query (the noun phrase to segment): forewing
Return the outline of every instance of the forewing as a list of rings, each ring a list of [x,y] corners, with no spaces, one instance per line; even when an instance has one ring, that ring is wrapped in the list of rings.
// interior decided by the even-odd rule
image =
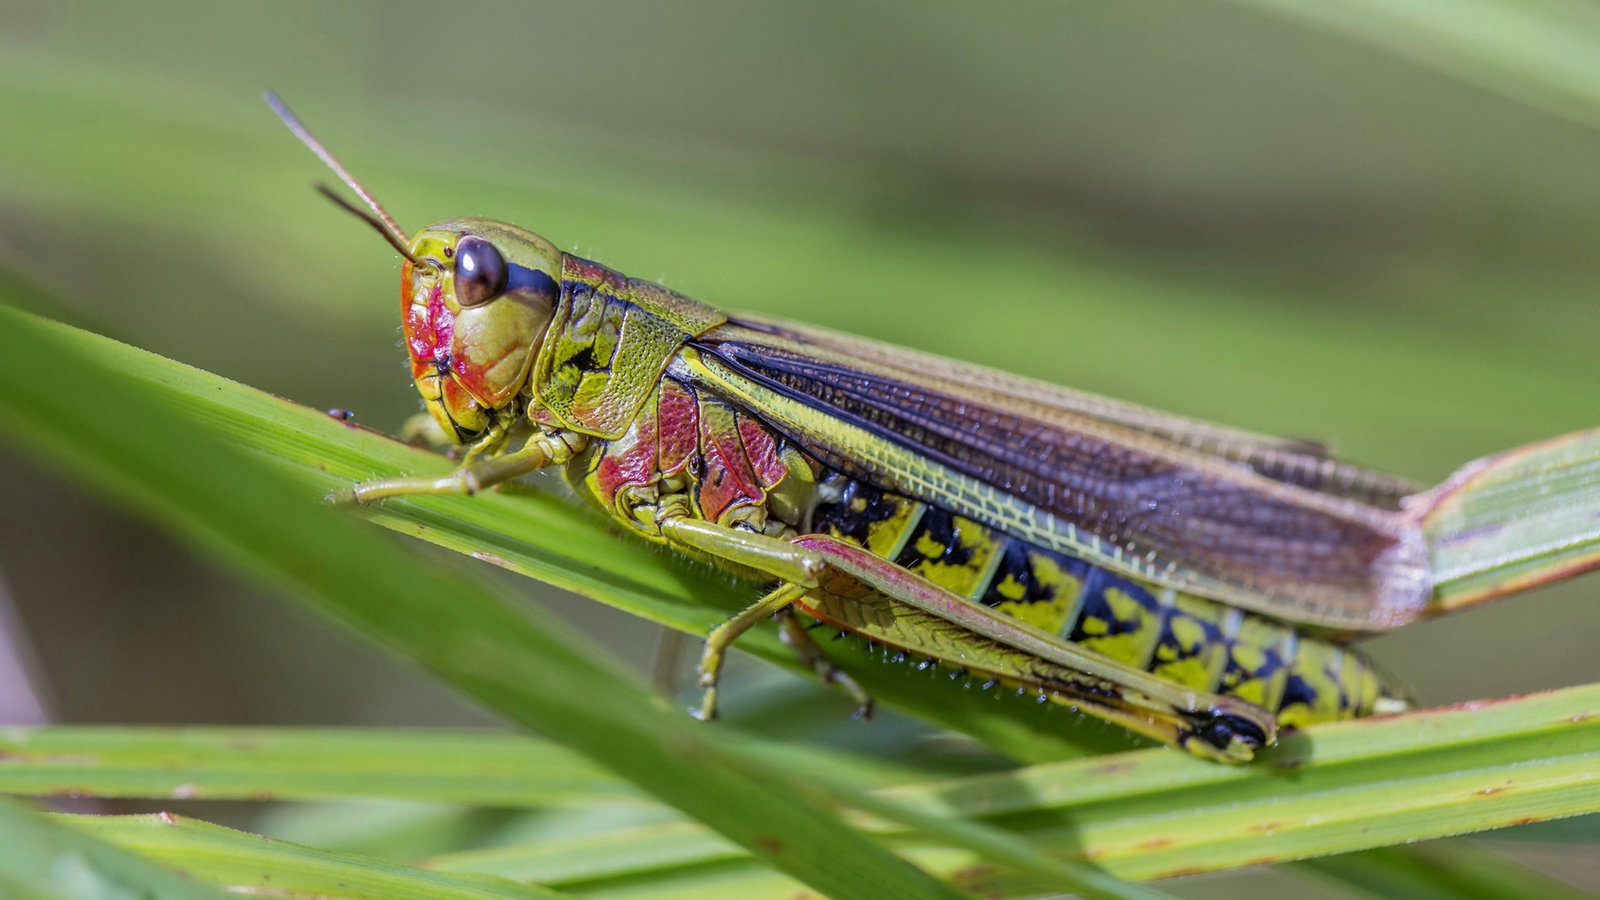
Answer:
[[[1314,471],[1306,460],[1321,459],[1270,439],[1208,426],[1197,434],[1154,412],[1054,387],[1038,397],[1032,381],[857,339],[773,323],[735,320],[694,340],[692,345],[724,362],[730,373],[856,428],[850,433],[796,425],[802,418],[769,416],[774,424],[834,466],[1050,547],[1135,576],[1281,617],[1342,629],[1391,628],[1417,615],[1431,591],[1422,539],[1415,526],[1393,512],[1361,501],[1370,493],[1388,497],[1399,484],[1352,477],[1358,470],[1325,460]],[[936,479],[899,477],[894,466],[874,465],[864,447],[873,440],[889,442],[945,472]],[[981,501],[984,492],[1000,493],[1012,503]],[[929,488],[943,477],[952,489]]]
[[[1331,459],[1325,445],[1312,440],[1279,438],[1214,424],[973,364],[799,323],[742,314],[735,318],[736,326],[768,334],[782,342],[827,351],[869,369],[941,388],[959,395],[980,394],[995,404],[1031,409],[1047,420],[1053,411],[1066,415],[1069,428],[1076,417],[1086,417],[1137,431],[1217,459],[1244,464],[1265,477],[1388,509],[1398,509],[1401,499],[1419,492],[1423,487],[1403,478]]]

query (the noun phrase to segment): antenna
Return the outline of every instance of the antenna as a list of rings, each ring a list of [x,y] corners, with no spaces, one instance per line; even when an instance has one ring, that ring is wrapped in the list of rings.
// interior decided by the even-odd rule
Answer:
[[[357,194],[372,211],[370,215],[341,198],[325,185],[318,185],[318,190],[341,207],[361,218],[380,232],[397,251],[414,265],[422,265],[409,250],[410,239],[373,195],[342,165],[293,113],[275,92],[267,91],[264,96],[268,105],[291,132],[335,173],[341,181]]]

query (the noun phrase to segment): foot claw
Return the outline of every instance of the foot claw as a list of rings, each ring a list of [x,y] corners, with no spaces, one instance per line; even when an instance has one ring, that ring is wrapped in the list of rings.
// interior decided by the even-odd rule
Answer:
[[[323,500],[330,505],[363,505],[354,488],[340,488],[329,492]]]

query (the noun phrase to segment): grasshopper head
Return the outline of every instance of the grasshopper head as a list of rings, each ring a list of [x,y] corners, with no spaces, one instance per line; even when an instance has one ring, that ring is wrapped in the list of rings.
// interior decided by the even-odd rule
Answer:
[[[562,253],[544,239],[528,231],[486,219],[456,219],[433,224],[413,237],[402,273],[402,312],[405,337],[415,382],[433,419],[458,442],[467,443],[486,432],[497,420],[503,422],[521,413],[522,392],[561,293]]]
[[[486,219],[469,218],[438,222],[410,239],[377,200],[296,117],[276,94],[268,91],[265,99],[282,122],[364,202],[370,214],[323,185],[317,186],[323,194],[376,229],[406,260],[402,276],[402,317],[415,381],[434,420],[458,443],[472,442],[498,423],[504,426],[522,412],[519,400],[560,295],[563,254],[545,239],[525,230]]]

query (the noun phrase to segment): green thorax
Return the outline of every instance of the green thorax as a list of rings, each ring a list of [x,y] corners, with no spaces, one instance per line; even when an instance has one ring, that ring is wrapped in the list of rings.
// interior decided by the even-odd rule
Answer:
[[[628,277],[595,262],[565,254],[561,279],[561,301],[534,366],[532,380],[537,417],[544,423],[609,440],[620,437],[655,390],[668,364],[684,342],[727,320],[724,313],[657,284]]]

